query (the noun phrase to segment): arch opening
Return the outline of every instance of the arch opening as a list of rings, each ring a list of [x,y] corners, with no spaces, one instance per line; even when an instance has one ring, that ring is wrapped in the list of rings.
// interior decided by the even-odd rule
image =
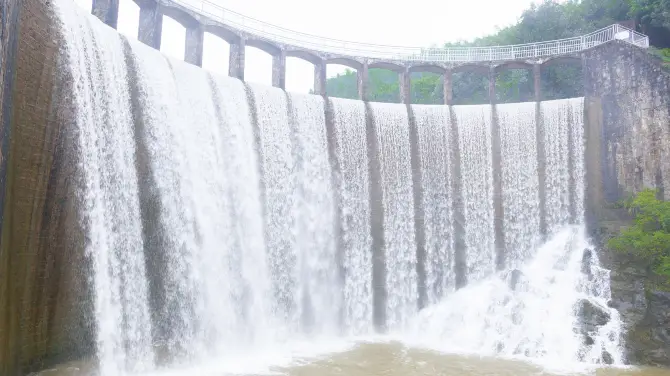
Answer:
[[[221,75],[227,76],[229,72],[229,67],[230,45],[226,40],[215,35],[209,32],[204,32],[203,51],[203,68],[211,72]]]
[[[245,46],[244,77],[246,82],[253,82],[263,84],[268,86],[272,85],[272,55],[262,49],[248,45]]]
[[[390,103],[400,103],[400,88],[399,83],[400,75],[397,71],[381,68],[370,68],[368,74],[368,86],[369,90],[368,99],[370,101]]]
[[[313,93],[314,83],[314,63],[299,57],[288,56],[286,59],[285,68],[285,87],[286,91],[301,93]]]
[[[119,4],[119,13],[117,30],[124,35],[130,40],[137,40],[138,36],[140,7],[132,0],[121,0]]]
[[[453,73],[452,82],[453,104],[457,105],[480,104],[485,104],[490,103],[489,94],[489,78],[488,73],[481,70],[467,70],[465,71],[458,71]]]
[[[540,69],[541,85],[541,99],[546,100],[563,99],[576,97],[580,97],[584,95],[584,84],[582,66],[581,61],[577,59],[556,59],[547,64],[543,64]]]
[[[185,48],[186,28],[181,23],[167,15],[163,15],[163,16],[160,51],[169,56],[183,61],[185,54]]]
[[[442,74],[432,72],[420,71],[416,71],[411,73],[410,74],[410,96],[412,104],[444,104],[444,79]]]
[[[327,66],[327,80],[326,89],[329,97],[333,97],[349,99],[359,99],[358,82],[358,70],[355,69],[347,65],[335,64],[329,64]]]
[[[509,103],[533,101],[535,97],[534,83],[532,69],[516,68],[502,69],[496,73],[496,81],[495,85],[496,99],[496,103]]]

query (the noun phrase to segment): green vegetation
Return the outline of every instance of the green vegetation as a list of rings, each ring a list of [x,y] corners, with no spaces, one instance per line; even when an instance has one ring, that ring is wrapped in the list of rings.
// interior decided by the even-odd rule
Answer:
[[[631,253],[642,258],[648,262],[656,273],[670,280],[670,202],[660,200],[656,197],[658,191],[648,189],[625,201],[624,205],[635,217],[633,225],[622,231],[620,235],[609,240],[608,245],[612,249],[623,252]]]
[[[670,0],[546,0],[538,5],[533,5],[524,12],[517,23],[501,29],[494,34],[467,42],[463,41],[445,44],[445,46],[485,46],[515,44],[552,40],[582,35],[617,22],[633,20],[640,30],[648,33],[655,30],[670,28]],[[546,67],[542,73],[542,91],[544,99],[566,98],[582,95],[581,66],[567,63]],[[507,70],[496,76],[496,89],[498,102],[515,102],[533,98],[533,85],[531,72],[520,70]],[[470,72],[456,74],[453,80],[454,103],[460,104],[483,103],[488,101],[488,78],[485,74]],[[443,86],[440,76],[430,73],[416,73],[412,78],[412,103],[443,103]],[[371,69],[369,73],[371,101],[398,102],[398,79],[396,73],[380,69]],[[330,96],[357,99],[356,71],[348,71],[327,80],[327,91]],[[670,50],[658,49],[656,53],[670,64]],[[670,44],[665,34],[660,36],[655,40]]]

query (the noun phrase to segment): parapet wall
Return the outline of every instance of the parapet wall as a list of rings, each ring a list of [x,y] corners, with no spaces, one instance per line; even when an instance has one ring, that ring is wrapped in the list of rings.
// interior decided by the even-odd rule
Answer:
[[[3,186],[5,193],[0,250],[0,374],[4,376],[21,375],[58,361],[82,356],[93,347],[89,341],[87,311],[84,268],[85,260],[80,250],[84,247],[73,245],[81,241],[74,205],[74,161],[70,159],[76,152],[69,143],[70,132],[63,132],[71,120],[67,100],[71,93],[66,77],[58,76],[59,30],[53,19],[53,13],[47,0],[9,0],[10,8],[17,12],[18,26],[11,20],[9,37],[19,41],[14,55],[9,49],[2,66],[15,68],[10,76],[11,100],[3,107],[2,118],[7,121],[3,127],[3,167],[6,160],[8,167],[1,172],[7,177]]]

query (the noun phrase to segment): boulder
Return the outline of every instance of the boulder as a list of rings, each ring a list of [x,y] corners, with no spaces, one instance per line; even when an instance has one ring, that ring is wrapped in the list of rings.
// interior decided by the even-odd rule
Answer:
[[[577,309],[580,325],[583,333],[591,333],[597,331],[598,328],[608,323],[611,318],[610,314],[607,309],[587,299],[580,299],[577,304]]]
[[[520,281],[523,276],[523,274],[520,270],[516,269],[515,269],[510,272],[509,281],[509,288],[514,291],[516,290],[518,285]]]

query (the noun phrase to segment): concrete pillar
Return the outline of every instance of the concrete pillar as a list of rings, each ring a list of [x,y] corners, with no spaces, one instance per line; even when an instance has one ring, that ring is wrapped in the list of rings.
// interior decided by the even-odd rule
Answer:
[[[369,69],[367,61],[365,61],[357,72],[357,83],[359,99],[366,102],[369,98]]]
[[[592,96],[585,98],[584,119],[585,157],[584,156],[585,168],[585,210],[587,229],[587,233],[591,234],[598,229],[598,222],[605,214],[604,212],[608,210],[605,198],[607,192],[604,190],[603,161],[603,147],[608,144],[602,142],[603,128],[603,115],[601,98]]]
[[[496,102],[495,84],[496,82],[496,71],[494,66],[493,65],[490,67],[489,74],[489,100],[491,104],[495,104]]]
[[[544,125],[542,120],[541,105],[541,75],[540,64],[533,65],[533,74],[535,91],[536,111],[535,119],[536,123],[536,144],[537,166],[538,185],[539,213],[539,221],[540,233],[542,237],[546,237],[547,231],[546,200],[546,156],[544,138]]]
[[[453,99],[453,86],[452,82],[453,76],[453,72],[450,70],[446,70],[443,76],[443,85],[444,105],[452,105]]]
[[[143,43],[160,51],[161,42],[162,26],[163,17],[158,3],[153,1],[148,1],[146,2],[142,2],[140,6],[140,11],[138,35],[138,40]]]
[[[491,131],[492,153],[493,185],[494,217],[494,235],[496,255],[496,266],[499,271],[505,268],[505,257],[504,218],[503,196],[502,189],[502,160],[501,143],[499,123],[497,113],[496,104],[495,85],[496,71],[494,66],[491,66],[489,73],[489,94],[492,111]]]
[[[230,43],[229,62],[229,76],[240,79],[240,80],[244,80],[245,62],[245,48],[246,44],[244,39],[240,38],[239,40],[232,43]]]
[[[185,40],[185,56],[184,61],[188,63],[196,65],[202,67],[203,54],[204,38],[204,29],[201,23],[193,26],[186,29]]]
[[[272,86],[280,88],[285,90],[286,72],[286,53],[284,50],[280,50],[278,54],[273,56],[272,69]]]
[[[92,5],[92,14],[109,26],[115,29],[117,28],[119,7],[119,0],[93,0]]]
[[[322,60],[315,64],[314,65],[314,93],[317,95],[327,95],[326,84],[327,79],[326,77],[327,65],[324,60]]]
[[[534,92],[536,102],[540,102],[542,100],[541,85],[541,64],[534,64],[533,67]]]
[[[410,73],[407,67],[403,72],[399,73],[399,81],[400,99],[400,103],[411,104],[411,82]]]

